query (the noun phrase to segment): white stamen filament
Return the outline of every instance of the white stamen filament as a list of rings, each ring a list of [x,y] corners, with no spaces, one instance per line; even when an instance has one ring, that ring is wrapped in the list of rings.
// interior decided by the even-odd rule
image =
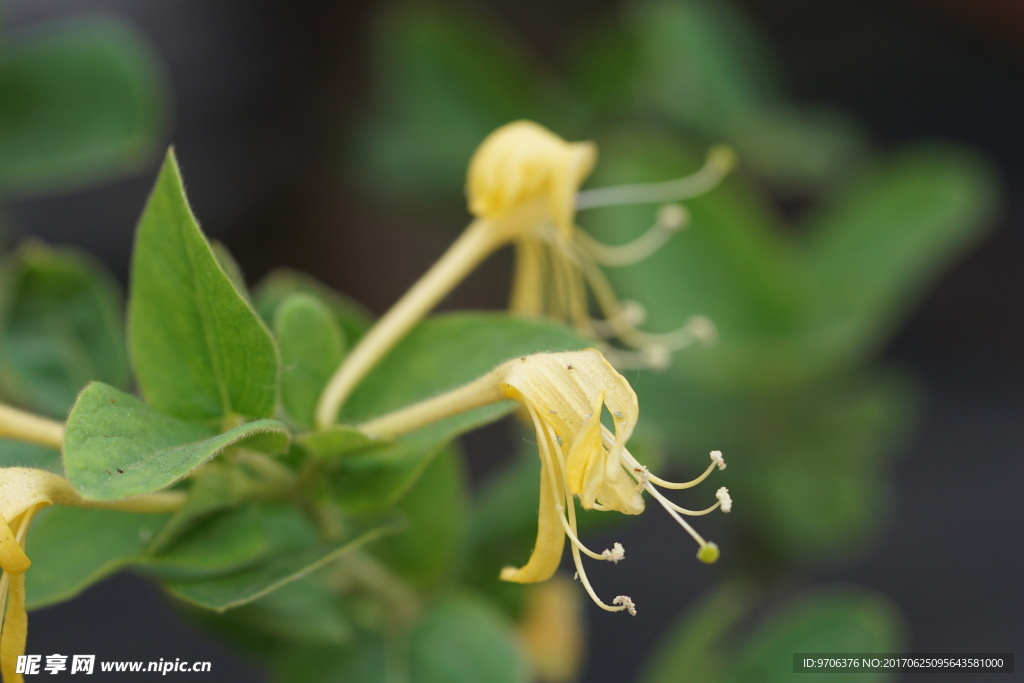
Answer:
[[[589,255],[600,264],[610,267],[625,267],[645,260],[656,252],[679,230],[688,222],[689,214],[683,207],[673,204],[666,204],[659,210],[656,222],[642,234],[629,242],[619,245],[607,245],[597,240],[578,228],[574,234],[574,238]]]
[[[704,165],[694,173],[674,180],[657,182],[622,185],[581,191],[577,196],[577,211],[599,207],[649,203],[662,203],[675,202],[702,194],[714,188],[735,165],[735,154],[729,147],[715,146],[710,149]]]

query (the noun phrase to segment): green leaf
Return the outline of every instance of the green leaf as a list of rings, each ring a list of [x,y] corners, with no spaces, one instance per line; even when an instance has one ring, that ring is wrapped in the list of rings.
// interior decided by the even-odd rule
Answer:
[[[84,496],[97,500],[113,500],[160,490],[184,477],[225,448],[265,433],[273,433],[281,450],[288,444],[288,430],[277,420],[262,420],[246,423],[220,434],[215,434],[202,425],[185,422],[151,408],[135,397],[101,383],[92,383],[83,391],[68,417],[63,448],[65,468],[69,480]]]
[[[934,144],[914,147],[892,155],[841,188],[821,210],[815,212],[802,226],[812,238],[807,290],[816,293],[823,336],[844,357],[872,354],[928,286],[955,258],[981,237],[994,207],[996,181],[989,166],[965,148]]]
[[[353,550],[396,531],[394,524],[378,524],[363,530],[353,531],[332,542],[309,544],[295,540],[293,548],[276,554],[265,561],[243,570],[222,576],[204,579],[167,581],[164,585],[172,594],[195,605],[218,611],[223,611],[252,602],[324,566]]]
[[[152,554],[144,560],[146,572],[163,577],[184,578],[202,577],[227,573],[256,562],[271,549],[259,510],[253,506],[245,506],[208,517],[193,527],[173,544],[158,554]],[[153,552],[147,547],[147,553]]]
[[[280,348],[282,368],[281,389],[281,400],[284,408],[292,419],[306,428],[312,428],[317,401],[324,387],[342,360],[345,344],[343,335],[330,309],[311,295],[298,293],[288,298],[278,307],[274,321],[274,331]]]
[[[388,649],[388,644],[383,637],[376,635],[364,635],[346,647],[315,645],[301,645],[288,649],[275,662],[273,680],[288,683],[299,681],[303,683],[336,683],[340,681],[357,681],[361,683],[393,683],[406,680],[407,676],[402,669],[403,662],[398,662]]]
[[[751,592],[737,583],[727,583],[702,599],[685,613],[660,640],[652,656],[648,659],[638,680],[644,683],[676,683],[684,672],[689,683],[718,683],[731,660],[722,649],[723,639],[751,607]]]
[[[136,567],[161,577],[190,578],[224,574],[254,563],[272,550],[272,537],[259,511],[248,507],[208,518],[179,538],[177,543],[163,553],[153,554],[147,547],[169,518],[165,515],[137,514],[109,510],[57,507],[43,511],[30,530],[30,549],[33,570],[28,574],[29,607],[35,608],[57,603],[71,598],[95,583],[123,568]]]
[[[235,414],[250,417],[270,417],[275,410],[278,375],[277,351],[272,336],[217,261],[190,210],[184,192],[181,176],[173,152],[169,152],[138,226],[132,263],[129,311],[129,343],[137,379],[147,401],[156,408],[185,419],[218,419]]]
[[[141,515],[107,510],[55,507],[41,512],[29,531],[28,546],[32,562],[31,571],[27,572],[28,609],[34,609],[58,603],[70,599],[88,587],[142,557],[148,542],[168,519],[167,515]]]
[[[371,325],[372,317],[368,310],[352,299],[331,289],[313,278],[301,272],[285,268],[277,268],[265,277],[257,286],[254,293],[254,304],[262,319],[269,324],[273,323],[279,307],[293,295],[304,294],[311,296],[330,309],[343,333],[343,338],[351,343],[357,341]]]
[[[762,622],[735,660],[732,675],[724,680],[739,683],[749,681],[772,683],[793,680],[792,658],[794,653],[808,652],[865,653],[900,652],[904,643],[902,618],[894,605],[881,595],[856,586],[823,588],[786,607]],[[895,675],[887,673],[845,674],[843,680],[871,683],[894,680]],[[801,674],[800,679],[812,683],[835,680],[835,674]]]
[[[91,380],[100,380],[122,387],[128,381],[128,365],[123,341],[122,296],[114,280],[100,265],[84,254],[69,248],[50,248],[37,242],[22,247],[5,265],[0,288],[0,377],[5,388],[21,402],[55,417],[64,418],[82,387]]]
[[[322,583],[310,578],[294,581],[257,600],[229,611],[217,618],[227,620],[244,631],[255,632],[273,637],[277,644],[284,640],[308,645],[326,643],[336,646],[346,644],[353,638],[352,626],[343,609],[343,600]]]
[[[414,683],[475,683],[481,681],[492,683],[529,681],[528,671],[510,624],[488,603],[467,594],[444,599],[426,613],[416,626],[410,638],[409,651],[411,679]]]
[[[466,163],[476,146],[495,128],[518,118],[548,119],[536,96],[548,82],[541,66],[533,63],[529,51],[506,26],[467,5],[438,5],[428,2],[403,2],[386,6],[372,28],[373,62],[376,68],[375,83],[387,84],[377,94],[375,110],[356,129],[351,139],[352,178],[367,191],[392,203],[411,198],[454,197],[464,184]]]
[[[226,466],[219,462],[212,462],[207,464],[190,478],[191,485],[187,493],[188,497],[182,507],[178,509],[150,543],[147,549],[151,554],[160,552],[203,519],[216,512],[239,505],[244,501],[249,482],[248,478],[240,468]]]
[[[641,46],[640,69],[633,79],[648,102],[663,110],[689,129],[696,129],[712,138],[719,138],[722,131],[730,122],[748,115],[779,96],[781,88],[773,56],[755,31],[737,11],[722,3],[691,0],[682,4],[660,1],[638,3],[630,7],[627,19]]]
[[[21,192],[43,192],[73,184],[94,183],[141,165],[153,151],[163,125],[164,75],[145,38],[128,25],[115,19],[75,17],[73,21],[49,24],[5,42],[0,51],[0,195]]]
[[[449,447],[433,458],[416,482],[395,506],[395,513],[408,522],[400,533],[383,539],[373,546],[372,552],[385,561],[403,578],[419,586],[429,586],[452,578],[452,571],[465,532],[468,515],[467,482],[462,459],[455,449]]]

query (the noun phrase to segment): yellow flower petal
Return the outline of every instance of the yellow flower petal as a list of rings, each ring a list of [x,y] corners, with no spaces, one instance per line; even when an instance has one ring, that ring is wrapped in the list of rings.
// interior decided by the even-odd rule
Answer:
[[[20,683],[24,680],[21,674],[16,673],[17,661],[18,657],[24,654],[27,637],[27,624],[28,620],[26,608],[25,583],[25,573],[10,576],[9,583],[6,610],[0,635],[0,672],[4,683]]]
[[[549,468],[542,463],[540,477],[540,490],[537,537],[533,551],[527,563],[520,568],[506,567],[501,571],[500,578],[505,581],[521,583],[532,583],[546,580],[554,574],[560,564],[566,538],[560,518],[562,513],[556,506],[556,488],[552,484]]]
[[[571,239],[577,190],[596,164],[596,147],[590,142],[569,143],[538,124],[528,121],[515,121],[499,128],[489,135],[477,149],[470,162],[467,178],[467,193],[470,212],[477,217],[498,222],[516,209],[536,199],[543,199],[564,241]]]

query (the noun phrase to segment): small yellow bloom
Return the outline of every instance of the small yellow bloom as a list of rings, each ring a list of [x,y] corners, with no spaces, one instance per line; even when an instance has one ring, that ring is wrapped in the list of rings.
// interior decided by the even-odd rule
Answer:
[[[579,579],[596,604],[606,610],[636,612],[632,600],[626,596],[617,596],[610,606],[598,598],[587,577],[581,556],[616,563],[624,559],[624,548],[618,543],[598,554],[583,544],[578,537],[575,500],[585,509],[640,515],[645,506],[642,494],[645,490],[699,543],[698,559],[710,563],[718,559],[718,546],[703,539],[681,515],[703,515],[720,508],[729,512],[732,502],[724,488],[717,493],[718,502],[703,510],[691,511],[672,503],[656,488],[683,489],[698,485],[716,468],[726,468],[720,451],[712,452],[710,465],[700,477],[685,483],[668,482],[653,475],[625,448],[639,417],[638,399],[626,380],[596,348],[573,352],[535,354],[507,361],[488,374],[458,389],[363,424],[362,431],[381,438],[403,434],[449,416],[506,399],[519,403],[529,415],[535,431],[541,465],[537,540],[529,560],[523,566],[503,568],[500,579],[528,584],[549,579],[559,566],[567,537]]]
[[[78,504],[82,500],[63,477],[44,470],[25,468],[2,468],[0,472],[0,567],[4,571],[0,583],[0,614],[3,620],[0,630],[0,672],[4,683],[15,683],[24,680],[16,671],[17,658],[24,654],[27,632],[27,619],[25,591],[25,573],[31,563],[24,550],[26,534],[31,521],[42,508],[52,504]]]

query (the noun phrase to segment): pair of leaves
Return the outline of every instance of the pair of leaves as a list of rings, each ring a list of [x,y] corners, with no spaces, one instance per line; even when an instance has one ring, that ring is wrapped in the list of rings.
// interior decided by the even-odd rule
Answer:
[[[65,470],[73,485],[87,497],[105,501],[160,490],[185,476],[228,446],[271,434],[260,446],[273,452],[282,450],[288,439],[287,427],[275,420],[263,419],[236,424],[245,418],[269,418],[275,414],[279,371],[277,349],[270,333],[219,262],[189,209],[176,160],[171,152],[166,159],[138,227],[132,265],[128,328],[129,347],[137,381],[146,403],[97,381],[83,391],[67,419],[64,450]]]
[[[76,19],[73,23],[52,24],[0,41],[0,195],[45,191],[69,185],[93,182],[138,166],[155,150],[156,140],[163,124],[164,74],[144,38],[128,25],[109,18]]]

